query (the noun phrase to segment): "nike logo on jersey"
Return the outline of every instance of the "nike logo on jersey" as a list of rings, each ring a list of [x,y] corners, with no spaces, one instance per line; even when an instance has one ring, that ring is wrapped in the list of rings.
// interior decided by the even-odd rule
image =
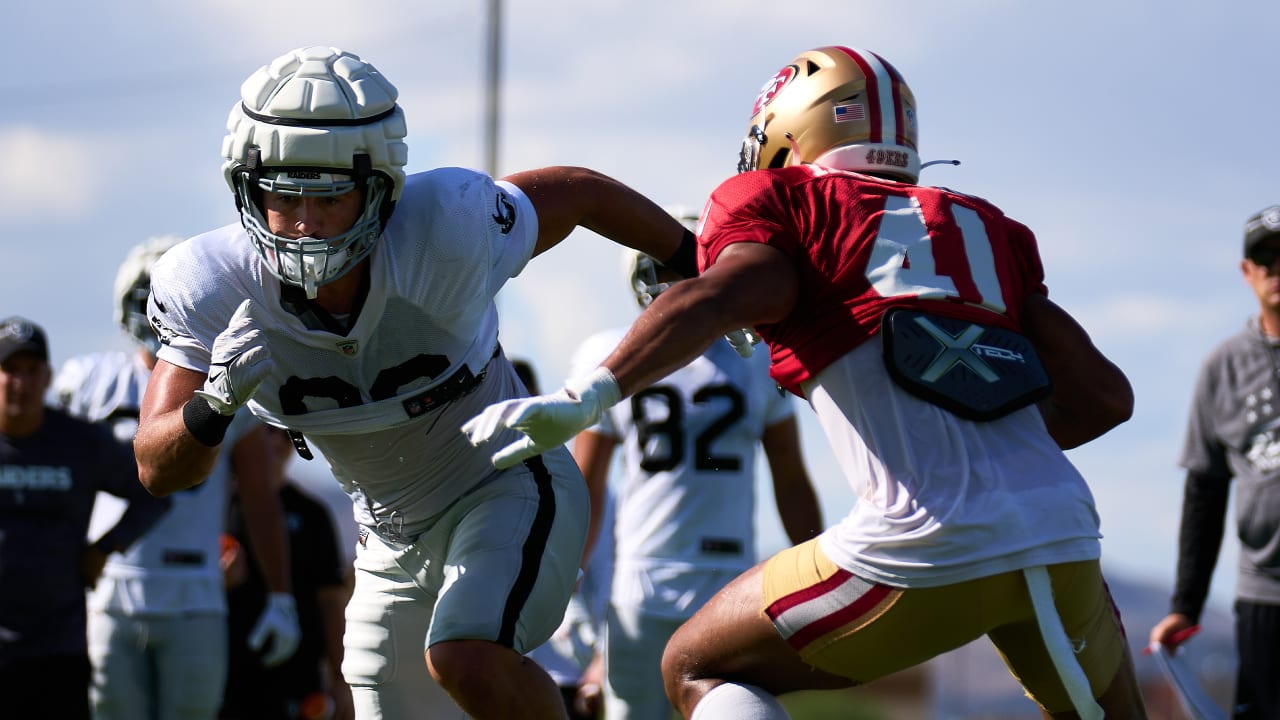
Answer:
[[[514,205],[505,192],[499,191],[495,198],[496,209],[493,219],[498,225],[502,234],[508,234],[513,227],[516,220],[516,210]]]

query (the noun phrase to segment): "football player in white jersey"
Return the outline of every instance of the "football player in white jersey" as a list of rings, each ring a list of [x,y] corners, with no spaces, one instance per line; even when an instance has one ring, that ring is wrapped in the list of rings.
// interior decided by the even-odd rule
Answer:
[[[574,437],[573,452],[592,492],[593,514],[607,490],[608,476],[615,449],[622,447],[624,475],[617,484],[614,529],[615,556],[604,643],[605,715],[610,720],[667,720],[675,712],[665,696],[660,666],[664,647],[677,628],[729,581],[755,564],[755,483],[758,449],[764,449],[783,526],[793,545],[817,536],[823,528],[817,498],[804,465],[793,402],[769,376],[768,353],[755,353],[744,359],[727,343],[715,342],[696,359],[606,411],[596,425]],[[640,252],[625,250],[625,276],[642,310],[680,277]],[[585,375],[601,364],[625,334],[626,328],[614,328],[589,337],[575,354],[571,376]],[[680,218],[691,226],[697,216]]]
[[[545,641],[559,624],[578,573],[588,523],[588,499],[581,473],[563,446],[501,471],[459,431],[463,422],[490,403],[522,396],[523,388],[499,344],[495,296],[506,280],[580,226],[653,255],[689,275],[697,274],[693,235],[651,201],[617,181],[581,167],[547,167],[495,179],[477,170],[442,168],[406,176],[406,126],[395,88],[373,65],[337,48],[311,47],[288,52],[249,76],[229,116],[223,166],[241,221],[194,237],[171,249],[154,267],[148,317],[163,343],[144,401],[135,447],[142,482],[156,495],[182,490],[209,469],[235,410],[244,405],[268,424],[289,429],[301,454],[319,450],[351,498],[362,531],[347,625],[344,668],[359,718],[422,717],[426,670],[473,718],[563,717],[563,705],[552,678],[522,654]]]
[[[686,718],[771,720],[788,716],[775,695],[806,689],[837,688],[870,682],[982,637],[989,637],[1045,717],[1146,717],[1123,626],[1102,574],[1099,518],[1089,486],[1063,452],[1110,430],[1132,414],[1133,391],[1124,373],[1102,354],[1074,319],[1050,300],[1034,233],[984,199],[919,183],[916,100],[898,71],[875,52],[831,45],[801,52],[772,76],[757,95],[739,157],[739,172],[716,187],[702,213],[697,241],[700,274],[663,292],[598,368],[572,378],[562,392],[491,406],[463,426],[474,443],[496,440],[495,467],[515,463],[596,423],[606,408],[695,359],[725,331],[753,327],[770,350],[772,378],[813,407],[856,499],[846,516],[815,539],[781,551],[733,580],[677,631],[668,644],[662,662],[667,695]]]
[[[271,464],[266,430],[243,411],[229,429],[223,451],[205,481],[173,496],[170,511],[124,553],[111,555],[89,600],[88,635],[93,671],[90,695],[95,718],[217,718],[227,669],[226,601],[219,562],[219,543],[234,475],[251,510],[246,514],[258,562],[273,593],[256,628],[265,663],[284,662],[298,645],[300,631],[289,586],[287,537],[279,498],[267,491]],[[145,318],[151,266],[162,254],[181,239],[175,236],[156,236],[132,248],[116,274],[114,318],[138,344],[135,353],[117,351],[78,356],[65,361],[52,385],[53,401],[74,416],[110,423],[120,442],[131,444],[159,343]],[[107,521],[114,509],[106,496],[95,506],[94,525]]]

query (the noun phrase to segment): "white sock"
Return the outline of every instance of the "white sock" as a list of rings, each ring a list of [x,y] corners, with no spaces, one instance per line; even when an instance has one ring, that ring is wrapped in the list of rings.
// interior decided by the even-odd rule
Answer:
[[[758,687],[743,684],[725,683],[718,686],[703,696],[694,709],[690,720],[790,720],[790,716],[776,698]]]

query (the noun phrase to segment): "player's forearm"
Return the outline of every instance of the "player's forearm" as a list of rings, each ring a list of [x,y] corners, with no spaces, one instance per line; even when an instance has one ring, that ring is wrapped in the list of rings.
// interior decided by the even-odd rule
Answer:
[[[1038,405],[1045,423],[1051,435],[1063,450],[1073,448],[1099,437],[1130,418],[1132,414],[1134,395],[1128,380],[1117,367],[1091,348],[1079,348],[1079,352],[1052,354],[1046,363],[1053,385],[1052,393]],[[1094,368],[1086,376],[1076,371],[1083,367]]]
[[[1199,618],[1206,600],[1224,535],[1230,481],[1189,472],[1185,484],[1179,539],[1179,548],[1174,593],[1171,600],[1171,610],[1188,616],[1194,623]]]
[[[1133,389],[1124,373],[1098,350],[1085,330],[1070,315],[1043,296],[1033,295],[1027,299],[1024,309],[1023,331],[1032,341],[1052,383],[1052,393],[1038,404],[1045,423],[1051,435],[1062,449],[1073,448],[1100,436],[1131,417],[1134,401]]]
[[[603,363],[612,373],[624,398],[655,383],[698,357],[723,334],[746,324],[727,321],[717,308],[717,304],[699,292],[697,279],[677,283],[656,299],[636,321],[615,350]]]
[[[823,529],[821,513],[816,493],[806,478],[803,482],[791,483],[785,491],[777,493],[776,502],[784,530],[793,545],[802,543],[819,535]]]
[[[242,494],[242,509],[247,530],[258,566],[262,573],[264,582],[270,592],[283,593],[291,592],[289,565],[290,556],[283,511],[280,505],[278,497],[274,498],[274,508],[270,506],[273,498],[262,498],[252,510],[244,504]]]
[[[244,434],[228,449],[246,528],[257,563],[269,591],[277,593],[290,593],[290,553],[285,514],[279,488],[282,482],[280,465],[276,461],[270,445],[271,439],[265,426],[257,425]]]
[[[190,434],[183,421],[182,408],[148,418],[139,426],[133,442],[141,484],[153,495],[162,496],[198,485],[209,475],[216,461],[219,448],[203,445]]]
[[[794,415],[786,420],[767,426],[761,440],[773,479],[775,502],[785,531],[793,546],[817,536],[823,529],[822,517],[817,495],[804,463],[797,421]]]
[[[588,534],[581,561],[580,567],[585,569],[589,563],[602,531],[607,499],[607,475],[617,441],[591,430],[586,430],[576,435],[573,445],[573,455],[586,482],[591,505],[588,526]]]

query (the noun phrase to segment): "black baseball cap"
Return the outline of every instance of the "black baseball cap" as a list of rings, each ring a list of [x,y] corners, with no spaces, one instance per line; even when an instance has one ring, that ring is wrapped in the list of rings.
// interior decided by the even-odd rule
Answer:
[[[1244,256],[1248,256],[1253,248],[1263,241],[1272,238],[1280,239],[1280,204],[1263,209],[1249,218],[1245,223],[1244,236]]]
[[[49,362],[48,346],[44,331],[36,324],[23,318],[15,316],[0,321],[0,362],[4,362],[14,355],[21,352],[29,352],[35,354],[45,363]]]

